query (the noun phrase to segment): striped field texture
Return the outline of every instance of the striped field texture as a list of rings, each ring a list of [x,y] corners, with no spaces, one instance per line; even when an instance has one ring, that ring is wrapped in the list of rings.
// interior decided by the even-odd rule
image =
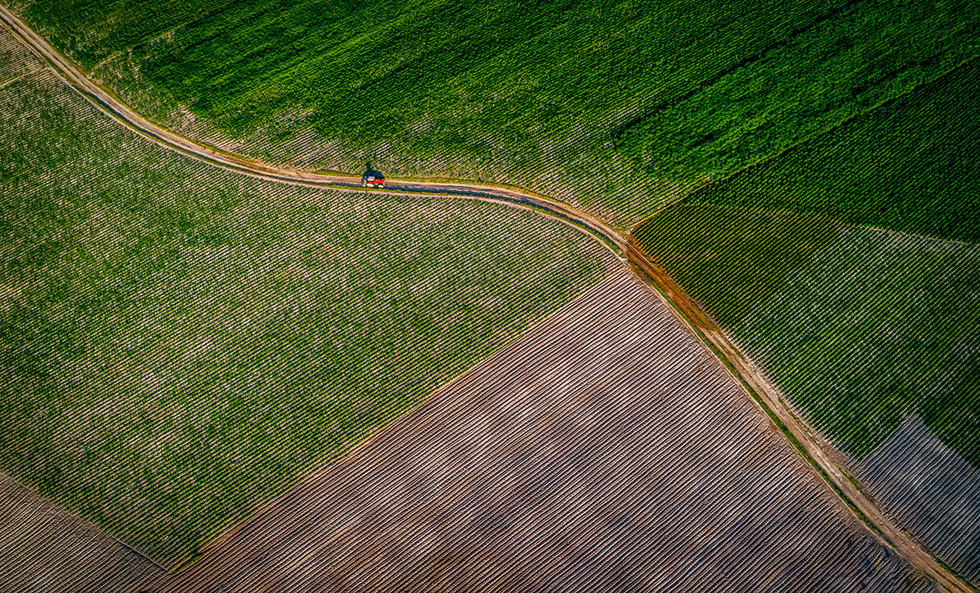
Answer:
[[[41,499],[9,477],[0,472],[0,591],[7,593],[128,593],[151,585],[166,574],[162,569],[103,534],[96,526],[83,522],[57,506]]]
[[[976,539],[980,528],[980,500],[972,489],[971,471],[980,470],[980,258],[977,215],[980,202],[980,168],[977,163],[980,65],[975,59],[914,90],[770,160],[696,193],[690,200],[662,211],[635,232],[644,249],[670,272],[765,371],[808,420],[845,454],[841,460],[860,476],[871,476],[865,487],[902,524],[953,567],[978,583]],[[876,468],[870,474],[860,460]]]
[[[353,171],[369,159],[391,176],[444,176],[515,184],[582,207],[626,228],[664,203],[775,155],[944,73],[977,54],[978,3],[970,0],[784,0],[776,2],[699,0],[661,2],[572,0],[529,3],[521,0],[434,0],[325,3],[319,0],[113,0],[5,0],[46,38],[141,112],[185,134],[232,151],[295,166]]]
[[[821,217],[744,210],[703,204],[684,204],[669,208],[636,233],[649,253],[664,266],[712,313],[742,350],[756,362],[807,420],[829,440],[857,476],[875,475],[865,487],[896,519],[956,570],[976,578],[976,554],[965,547],[980,527],[980,500],[969,489],[970,479],[952,489],[952,482],[935,478],[953,469],[961,477],[960,466],[980,467],[980,350],[976,338],[980,329],[980,247],[970,244],[846,225]],[[894,435],[907,418],[921,418],[924,431],[942,444],[943,453],[928,454],[918,448],[921,441]],[[877,461],[871,474],[859,463],[871,454]],[[914,447],[899,453],[902,442]]]
[[[844,232],[833,245],[815,252],[807,265],[793,272],[772,296],[760,302],[729,332],[753,359],[758,361],[810,422],[846,453],[861,460],[880,447],[856,473],[869,476],[868,490],[893,510],[900,523],[922,539],[952,567],[977,581],[977,550],[962,550],[980,534],[980,497],[969,493],[970,479],[949,488],[940,487],[939,477],[956,468],[954,476],[975,476],[980,463],[980,348],[976,339],[980,326],[980,247],[905,234],[857,228]],[[921,431],[908,428],[893,436],[906,417],[922,417]],[[930,455],[922,450],[925,434],[944,452]],[[922,486],[908,489],[908,482]]]
[[[857,474],[885,511],[922,539],[930,549],[940,550],[963,575],[975,583],[980,582],[980,471],[966,462],[937,438],[919,418],[911,417],[883,444],[857,466]]]
[[[38,70],[43,64],[34,55],[29,52],[13,37],[5,29],[0,29],[0,89],[28,73]]]
[[[932,587],[889,552],[842,506],[736,383],[676,320],[656,294],[625,271],[610,278],[523,336],[519,341],[454,381],[406,418],[386,428],[354,452],[298,485],[207,551],[199,561],[159,589],[166,592],[325,591],[929,591]]]
[[[794,271],[773,295],[755,305],[742,321],[731,327],[731,334],[755,360],[759,361],[809,419],[847,453],[861,459],[890,436],[906,416],[919,415],[942,440],[980,468],[980,346],[975,339],[980,326],[980,250],[978,246],[884,231],[856,228],[842,233],[834,244],[814,253],[807,265]]]
[[[433,390],[520,336],[530,325],[599,282],[617,260],[588,235],[534,213],[481,202],[344,193],[265,182],[193,161],[153,145],[110,120],[44,69],[0,89],[0,469],[170,567],[191,556],[202,544],[384,424],[422,402]]]
[[[980,243],[980,164],[976,157],[980,149],[980,127],[972,123],[980,120],[980,60],[973,60],[897,99],[895,99],[785,153],[693,195],[691,202],[749,209],[817,214],[846,223],[972,243]]]

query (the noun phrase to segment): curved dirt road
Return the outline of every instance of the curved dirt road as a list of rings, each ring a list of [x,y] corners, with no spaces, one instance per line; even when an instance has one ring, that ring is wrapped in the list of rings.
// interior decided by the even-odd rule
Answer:
[[[595,217],[555,200],[518,189],[459,182],[390,181],[386,190],[370,190],[391,194],[439,194],[520,206],[546,211],[546,215],[571,224],[618,249],[641,275],[649,279],[674,313],[722,363],[787,437],[817,474],[821,476],[844,504],[896,553],[948,592],[977,591],[941,563],[907,533],[888,519],[869,497],[860,491],[849,475],[819,445],[817,435],[799,419],[777,391],[700,308],[663,269],[645,255],[638,245]],[[160,145],[203,161],[248,175],[291,184],[325,187],[359,188],[359,177],[352,175],[327,175],[278,167],[201,145],[150,122],[130,109],[113,95],[91,81],[72,63],[22,22],[8,9],[0,4],[0,21],[33,52],[69,84],[100,109],[121,123]]]

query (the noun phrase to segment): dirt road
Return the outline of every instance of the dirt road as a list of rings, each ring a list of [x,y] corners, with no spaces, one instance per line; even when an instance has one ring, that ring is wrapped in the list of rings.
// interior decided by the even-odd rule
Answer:
[[[415,193],[436,194],[505,203],[542,210],[612,244],[645,276],[649,278],[675,314],[725,366],[795,446],[805,460],[828,484],[843,504],[870,527],[877,537],[916,568],[933,579],[944,589],[950,591],[976,591],[971,586],[950,571],[897,525],[891,522],[871,500],[862,493],[844,470],[820,446],[817,435],[799,419],[778,392],[667,273],[643,253],[636,244],[605,223],[586,213],[554,200],[522,190],[469,183],[388,180],[386,190],[370,190],[388,193]],[[326,187],[359,188],[359,178],[352,175],[326,175],[277,167],[203,146],[152,123],[130,109],[111,93],[92,82],[72,63],[22,22],[7,8],[0,6],[0,21],[71,86],[108,115],[156,143],[194,158],[244,174],[287,183]]]

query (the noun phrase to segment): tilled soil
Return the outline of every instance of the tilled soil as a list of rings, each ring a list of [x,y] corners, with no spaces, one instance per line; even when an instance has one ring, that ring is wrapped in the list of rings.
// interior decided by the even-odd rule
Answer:
[[[885,548],[848,513],[763,414],[647,286],[625,271],[615,276],[535,328],[514,345],[454,381],[409,416],[383,430],[350,455],[297,486],[212,547],[196,564],[160,587],[159,591],[406,591],[659,590],[926,591],[933,586]]]
[[[889,521],[871,500],[867,498],[819,444],[820,438],[801,422],[762,375],[735,348],[704,314],[662,270],[613,230],[589,215],[549,199],[516,191],[481,186],[426,182],[422,183],[403,183],[393,189],[434,192],[495,201],[501,199],[544,209],[603,236],[622,250],[630,261],[650,276],[678,310],[692,325],[692,331],[700,332],[718,353],[759,397],[761,402],[783,423],[805,451],[809,462],[820,469],[839,492],[842,499],[853,505],[900,554],[932,577],[940,580],[944,588],[951,590],[969,590],[968,586],[941,565],[903,530]],[[356,183],[351,176],[316,175],[308,172],[283,169],[203,147],[152,124],[87,79],[80,71],[23,24],[7,9],[0,5],[0,18],[40,56],[54,65],[67,82],[114,118],[163,146],[243,174],[303,185],[352,185]],[[805,466],[799,457],[789,457],[785,470],[794,472]],[[622,352],[593,350],[593,357],[612,360]],[[856,524],[855,518],[840,505],[835,512],[846,516],[848,521]],[[347,466],[342,462],[328,469],[328,473]],[[607,306],[619,310],[623,304],[610,302]],[[782,532],[775,530],[770,536],[783,539]],[[777,579],[771,587],[779,588],[786,585]],[[704,429],[708,431],[727,426],[719,424]],[[906,583],[921,581],[913,574]],[[854,587],[854,581],[847,581],[849,590]],[[718,361],[703,353],[716,366]],[[760,418],[764,417],[757,408],[753,408]],[[816,474],[810,473],[812,480],[819,480]],[[759,589],[761,584],[757,583],[749,589]],[[868,585],[861,580],[859,589]],[[516,201],[512,193],[521,194]],[[792,571],[798,577],[803,571]],[[644,421],[641,415],[635,421]],[[221,582],[221,591],[227,590]],[[256,590],[257,585],[246,590]]]
[[[0,473],[0,593],[56,592],[75,593],[109,593],[134,591],[148,588],[166,574],[161,568],[101,532],[98,528],[43,500],[4,474]]]

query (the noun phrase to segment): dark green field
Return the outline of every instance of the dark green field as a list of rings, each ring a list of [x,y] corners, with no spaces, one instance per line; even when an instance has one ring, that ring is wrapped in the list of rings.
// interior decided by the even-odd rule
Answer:
[[[358,171],[367,159],[392,177],[448,177],[514,184],[584,208],[621,229],[637,227],[636,240],[694,296],[816,428],[847,454],[861,461],[913,414],[961,456],[980,469],[980,125],[980,2],[965,0],[640,1],[634,0],[319,2],[312,0],[1,0],[134,109],[188,137],[243,155],[310,170]],[[0,462],[0,469],[171,565],[191,557],[201,544],[509,341],[604,276],[612,259],[604,251],[559,223],[483,204],[392,197],[374,200],[332,192],[274,186],[194,163],[133,138],[47,74],[20,77],[30,61],[0,52]]]
[[[980,64],[970,63],[913,92],[747,171],[698,192],[688,201],[665,209],[638,229],[635,237],[765,368],[805,415],[846,452],[860,459],[885,440],[907,415],[918,414],[945,443],[980,468],[980,364],[974,344],[980,325],[980,249],[977,245],[980,197],[975,156],[980,153],[979,102],[976,93]],[[870,230],[853,224],[874,225],[891,231]]]
[[[691,199],[692,203],[821,214],[848,223],[975,243],[980,241],[980,152],[980,107],[980,61],[976,60],[927,85],[761,165],[700,191]]]
[[[576,188],[569,198],[625,226],[687,191],[774,155],[945,72],[980,52],[973,35],[980,11],[976,2],[815,0],[787,3],[674,1],[663,3],[569,0],[536,3],[427,0],[407,3],[385,0],[371,3],[258,0],[235,2],[40,0],[27,3],[21,14],[83,66],[104,74],[103,78],[136,105],[151,111],[170,99],[227,133],[245,139],[244,149],[287,143],[308,125],[339,151],[315,157],[290,152],[283,157],[319,168],[350,168],[370,156],[392,174],[446,175],[511,182],[555,195]]]
[[[831,219],[700,205],[678,204],[664,210],[641,227],[635,235],[643,248],[668,270],[683,287],[708,308],[718,322],[727,327],[737,323],[756,304],[772,295],[792,271],[806,265],[813,253],[832,244],[845,226]]]

